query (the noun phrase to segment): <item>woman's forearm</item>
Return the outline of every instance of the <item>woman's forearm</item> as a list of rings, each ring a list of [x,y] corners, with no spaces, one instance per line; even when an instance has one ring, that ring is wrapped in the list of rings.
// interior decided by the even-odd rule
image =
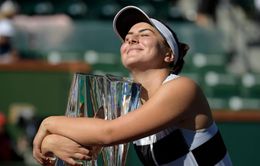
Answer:
[[[68,117],[64,116],[52,116],[47,118],[43,121],[43,122],[46,129],[49,133],[54,134],[62,135],[63,136],[71,139],[83,145],[104,145],[109,144],[107,131],[108,133],[107,127],[106,127],[109,122],[109,121],[101,119],[83,117],[77,118]]]

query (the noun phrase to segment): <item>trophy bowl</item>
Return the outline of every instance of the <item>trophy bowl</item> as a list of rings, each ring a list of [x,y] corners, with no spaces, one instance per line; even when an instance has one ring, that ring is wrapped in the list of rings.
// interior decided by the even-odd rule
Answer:
[[[68,99],[67,107],[65,115],[69,117],[86,117],[99,118],[107,120],[112,120],[126,114],[131,111],[135,109],[139,106],[140,90],[140,84],[135,83],[131,80],[129,78],[110,75],[103,75],[105,76],[89,74],[81,73],[75,73],[72,81]],[[123,166],[126,164],[126,160],[129,146],[129,142],[124,144],[121,144],[107,147],[93,146],[91,147],[93,156],[96,156],[90,161],[78,161],[78,165],[87,166],[95,166],[99,165],[110,166]],[[55,164],[57,166],[64,166],[67,164],[60,159],[56,159]],[[101,161],[98,162],[98,158],[101,154]]]

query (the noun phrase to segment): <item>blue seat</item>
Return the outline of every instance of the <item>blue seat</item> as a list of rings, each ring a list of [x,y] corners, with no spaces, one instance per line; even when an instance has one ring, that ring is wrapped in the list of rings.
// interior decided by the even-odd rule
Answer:
[[[230,108],[228,100],[224,99],[225,98],[211,97],[207,97],[208,102],[211,109],[215,111],[219,110],[228,109]]]
[[[260,74],[252,73],[248,73],[244,74],[241,78],[242,85],[241,88],[241,92],[243,96],[243,97],[250,98],[260,98]]]
[[[235,111],[244,110],[259,110],[260,106],[260,99],[258,98],[253,98],[237,97],[233,97],[229,99],[229,105],[230,109]]]
[[[220,98],[229,98],[235,96],[241,96],[239,77],[236,76],[236,75],[228,73],[220,73],[212,71],[210,71],[206,73],[204,77],[204,83],[202,87],[207,97]]]

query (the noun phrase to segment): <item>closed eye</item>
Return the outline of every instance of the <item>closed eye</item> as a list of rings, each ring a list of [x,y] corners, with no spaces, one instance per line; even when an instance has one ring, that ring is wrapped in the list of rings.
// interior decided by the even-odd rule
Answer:
[[[149,36],[151,35],[147,34],[141,34],[140,36],[144,37]]]

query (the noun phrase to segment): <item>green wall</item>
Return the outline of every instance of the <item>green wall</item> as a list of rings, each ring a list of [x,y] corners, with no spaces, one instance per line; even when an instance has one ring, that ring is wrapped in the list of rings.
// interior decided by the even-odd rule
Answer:
[[[39,116],[44,116],[51,115],[64,114],[67,102],[67,98],[72,77],[73,73],[59,72],[44,72],[22,71],[20,72],[0,72],[0,110],[8,114],[9,108],[11,104],[20,103],[26,103],[35,106],[36,110],[36,114]]]
[[[221,131],[224,140],[228,150],[234,166],[254,166],[259,165],[260,161],[259,153],[260,145],[260,131],[259,133],[260,126],[260,122],[220,122],[222,123],[218,123],[218,125]]]

